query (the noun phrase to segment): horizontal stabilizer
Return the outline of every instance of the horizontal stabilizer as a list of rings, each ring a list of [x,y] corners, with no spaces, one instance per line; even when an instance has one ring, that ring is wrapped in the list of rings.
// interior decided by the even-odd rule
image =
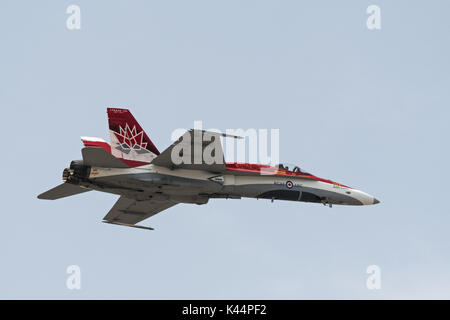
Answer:
[[[116,168],[128,168],[130,167],[114,156],[103,148],[93,147],[86,147],[82,149],[83,163],[86,165],[97,167]]]
[[[64,183],[62,184],[57,186],[37,196],[40,200],[41,199],[53,200],[61,198],[78,194],[83,193],[89,191],[91,191],[91,189],[87,189],[79,186],[68,183]]]

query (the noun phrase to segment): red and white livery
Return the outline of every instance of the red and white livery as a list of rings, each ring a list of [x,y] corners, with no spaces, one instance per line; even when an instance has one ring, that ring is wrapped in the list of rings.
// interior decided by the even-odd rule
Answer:
[[[240,138],[219,133],[191,129],[161,154],[128,109],[107,108],[109,125],[111,144],[100,138],[83,137],[82,160],[74,160],[63,172],[63,183],[58,186],[39,195],[39,199],[57,199],[94,190],[116,194],[120,196],[116,203],[104,218],[102,222],[145,229],[153,229],[137,223],[179,203],[205,204],[212,198],[238,199],[245,197],[261,199],[280,200],[320,203],[326,205],[370,205],[380,203],[377,199],[366,193],[336,182],[318,177],[302,170],[296,166],[288,166],[281,164],[274,166],[244,163],[225,163],[219,137]],[[202,155],[208,150],[213,150],[209,159],[203,159]],[[196,153],[199,149],[201,157]]]

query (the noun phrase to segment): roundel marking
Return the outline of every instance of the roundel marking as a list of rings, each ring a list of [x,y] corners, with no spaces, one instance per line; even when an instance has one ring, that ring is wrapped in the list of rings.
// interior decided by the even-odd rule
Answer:
[[[286,187],[289,189],[291,189],[293,186],[293,182],[291,181],[287,181],[286,183]]]

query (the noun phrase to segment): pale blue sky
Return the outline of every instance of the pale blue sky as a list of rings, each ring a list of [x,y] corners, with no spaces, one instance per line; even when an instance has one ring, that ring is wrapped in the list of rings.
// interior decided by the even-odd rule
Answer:
[[[448,197],[450,62],[448,1],[71,1],[0,1],[0,102],[4,136],[2,164],[2,202],[0,284],[0,298],[210,298],[359,298],[450,298],[450,245]],[[381,200],[380,205],[365,207],[326,207],[314,204],[255,200],[215,200],[204,206],[178,205],[144,222],[157,229],[153,232],[104,224],[100,222],[118,197],[94,192],[55,201],[36,200],[36,195],[61,182],[61,171],[74,159],[80,159],[80,135],[108,138],[106,106],[130,108],[160,151],[168,146],[173,129],[192,127],[194,120],[202,120],[205,128],[280,128],[281,160],[295,162],[314,173],[366,191]],[[73,263],[82,267],[82,290],[73,292],[66,288],[66,268]],[[370,32],[366,27],[366,7],[372,4],[381,6],[382,30]],[[382,272],[382,290],[375,291],[366,289],[367,265],[378,264]],[[66,29],[67,5],[76,3],[81,9],[81,31]]]

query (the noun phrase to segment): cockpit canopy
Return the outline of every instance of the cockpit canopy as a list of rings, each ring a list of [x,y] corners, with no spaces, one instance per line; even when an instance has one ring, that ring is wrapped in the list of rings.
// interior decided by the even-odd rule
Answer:
[[[295,173],[300,174],[304,174],[311,175],[311,174],[301,169],[300,166],[295,165],[293,164],[287,163],[281,164],[281,163],[276,166],[279,169],[285,170],[286,171]]]

